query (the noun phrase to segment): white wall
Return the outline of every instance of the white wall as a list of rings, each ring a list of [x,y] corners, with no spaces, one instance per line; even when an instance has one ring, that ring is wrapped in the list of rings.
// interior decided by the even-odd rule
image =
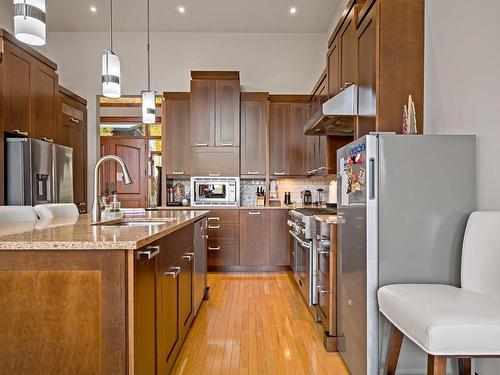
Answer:
[[[13,28],[12,11],[12,1],[6,0],[0,0],[0,27],[6,29],[7,31],[12,32]]]
[[[481,0],[472,4],[470,0],[427,0],[426,4],[425,91],[425,128],[427,133],[440,134],[477,134],[477,207],[482,210],[500,210],[500,171],[498,166],[500,134],[500,23],[497,18],[500,13],[500,2],[496,0]],[[476,372],[480,375],[494,375],[500,373],[500,360],[483,360],[477,362]],[[463,179],[474,178],[464,171]]]
[[[269,91],[273,93],[309,93],[324,68],[324,57],[325,51],[324,34],[243,34],[202,33],[153,33],[151,37],[153,74],[152,87],[160,93],[164,91],[189,91],[190,70],[239,70],[244,91]],[[45,51],[46,55],[58,63],[60,80],[62,85],[88,99],[89,136],[88,157],[89,166],[94,165],[96,152],[96,95],[100,94],[100,57],[108,42],[108,34],[95,32],[73,33],[63,33],[57,32],[48,34],[48,41]],[[122,95],[137,94],[146,87],[146,68],[145,33],[115,33],[115,52],[120,56],[122,72]],[[92,193],[91,178],[93,169],[89,167],[89,174],[89,198]]]

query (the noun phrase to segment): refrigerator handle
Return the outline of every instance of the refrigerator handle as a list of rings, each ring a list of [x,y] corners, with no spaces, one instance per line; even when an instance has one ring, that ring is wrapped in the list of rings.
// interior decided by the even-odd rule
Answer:
[[[375,197],[375,157],[374,159],[373,157],[369,159],[369,176],[370,180],[369,195],[369,199],[374,201]]]

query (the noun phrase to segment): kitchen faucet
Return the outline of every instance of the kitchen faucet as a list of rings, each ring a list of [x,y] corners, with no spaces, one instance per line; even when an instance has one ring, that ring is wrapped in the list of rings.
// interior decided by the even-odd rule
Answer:
[[[115,161],[120,165],[123,172],[122,181],[123,179],[124,184],[131,184],[132,182],[127,168],[123,160],[119,157],[115,155],[107,155],[100,158],[96,163],[94,169],[94,200],[92,210],[92,218],[93,222],[101,222],[101,211],[103,210],[104,206],[101,201],[100,196],[100,181],[99,170],[102,163],[106,161],[111,160]]]

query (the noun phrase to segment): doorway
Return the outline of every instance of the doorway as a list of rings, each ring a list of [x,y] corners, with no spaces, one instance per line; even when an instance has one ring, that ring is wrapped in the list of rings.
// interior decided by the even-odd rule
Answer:
[[[109,197],[116,193],[123,208],[146,208],[159,206],[159,188],[158,184],[161,168],[161,97],[157,98],[156,106],[157,110],[156,122],[152,124],[142,124],[141,108],[141,97],[130,96],[117,99],[99,98],[99,122],[100,156],[113,154],[122,158],[127,166],[133,183],[126,186],[122,181],[122,172],[119,166],[114,162],[104,163],[101,174],[101,196]]]

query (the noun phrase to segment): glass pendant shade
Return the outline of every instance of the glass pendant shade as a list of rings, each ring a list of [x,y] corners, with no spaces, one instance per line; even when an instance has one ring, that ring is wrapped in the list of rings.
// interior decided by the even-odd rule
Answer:
[[[106,50],[102,57],[102,92],[103,96],[110,98],[118,98],[121,96],[120,73],[120,61],[119,57],[109,50]]]
[[[27,44],[37,46],[42,46],[46,44],[46,24],[45,17],[46,13],[45,0],[13,0],[14,16],[14,34],[17,39]]]
[[[156,123],[155,102],[156,92],[147,90],[142,92],[142,113],[143,123],[148,124],[152,124]]]

